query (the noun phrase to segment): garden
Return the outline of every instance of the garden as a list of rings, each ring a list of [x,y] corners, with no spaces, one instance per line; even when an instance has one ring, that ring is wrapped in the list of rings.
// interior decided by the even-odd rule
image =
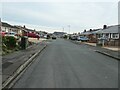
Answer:
[[[11,36],[5,36],[0,38],[3,38],[1,39],[2,43],[1,45],[2,51],[2,55],[6,55],[15,51],[18,51],[22,49],[21,46],[21,40],[19,39],[18,41],[15,37]],[[33,45],[31,44],[35,44],[33,43],[28,41],[28,46]]]

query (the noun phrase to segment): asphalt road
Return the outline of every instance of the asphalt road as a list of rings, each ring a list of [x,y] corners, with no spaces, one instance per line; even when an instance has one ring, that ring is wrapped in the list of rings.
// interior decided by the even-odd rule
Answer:
[[[117,88],[118,86],[118,61],[114,59],[104,55],[98,53],[93,50],[85,45],[77,45],[65,40],[59,39],[57,39],[49,44],[45,50],[37,57],[35,61],[27,70],[20,79],[14,86],[13,88]]]

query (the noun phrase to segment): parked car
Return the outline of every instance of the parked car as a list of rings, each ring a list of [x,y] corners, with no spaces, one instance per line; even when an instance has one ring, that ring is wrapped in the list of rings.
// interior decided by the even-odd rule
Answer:
[[[89,39],[88,38],[83,36],[81,36],[77,37],[77,40],[80,41],[89,41]]]
[[[72,35],[70,39],[73,40],[77,40],[77,36],[75,35],[73,35],[73,37]]]
[[[33,33],[25,33],[24,36],[26,36],[34,38],[39,38],[41,37],[37,34]]]
[[[17,37],[15,32],[7,32],[6,31],[5,36],[12,36],[16,38],[17,39],[18,39],[18,35]]]
[[[1,37],[2,36],[6,36],[5,35],[6,32],[0,32]]]
[[[46,39],[47,39],[47,35],[42,36]]]
[[[52,36],[52,39],[56,39],[56,36]]]

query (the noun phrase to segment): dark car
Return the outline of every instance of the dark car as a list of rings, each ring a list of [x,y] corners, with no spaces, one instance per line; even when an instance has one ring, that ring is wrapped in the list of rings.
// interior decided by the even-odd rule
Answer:
[[[52,39],[56,39],[55,35],[54,37],[53,35]]]

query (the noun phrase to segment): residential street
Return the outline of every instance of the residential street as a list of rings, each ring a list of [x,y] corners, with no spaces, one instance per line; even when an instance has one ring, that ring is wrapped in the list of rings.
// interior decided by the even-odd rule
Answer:
[[[57,39],[50,43],[49,43],[45,50],[38,56],[34,62],[27,70],[22,76],[19,80],[14,86],[13,88],[117,88],[118,86],[118,61],[114,59],[96,52],[93,49],[86,45],[79,45],[72,43],[69,41],[61,39]]]

